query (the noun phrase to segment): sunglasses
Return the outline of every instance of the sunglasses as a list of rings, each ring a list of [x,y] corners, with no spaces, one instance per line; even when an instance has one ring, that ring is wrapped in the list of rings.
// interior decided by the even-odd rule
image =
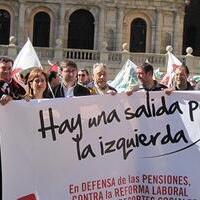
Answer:
[[[86,77],[85,76],[85,74],[78,74],[78,76]]]

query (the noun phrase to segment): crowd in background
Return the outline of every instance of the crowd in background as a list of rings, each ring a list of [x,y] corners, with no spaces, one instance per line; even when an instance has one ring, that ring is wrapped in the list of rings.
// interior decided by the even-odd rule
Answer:
[[[93,65],[92,74],[90,74],[86,68],[82,69],[79,69],[74,61],[70,60],[65,60],[59,63],[59,65],[53,65],[46,71],[41,68],[36,67],[31,69],[25,74],[19,72],[14,74],[12,70],[13,60],[7,57],[0,57],[0,104],[5,105],[12,100],[17,100],[24,99],[29,102],[32,99],[52,98],[94,95],[101,95],[108,94],[115,95],[118,91],[108,84],[108,67],[102,63],[97,63]],[[194,90],[199,88],[197,83],[197,85],[189,81],[189,71],[187,66],[179,66],[175,69],[171,86],[158,81],[154,77],[154,71],[153,66],[149,63],[144,63],[136,68],[136,73],[138,81],[138,85],[128,88],[125,92],[129,95],[138,90],[153,91],[159,91],[164,90],[168,94],[176,90]]]

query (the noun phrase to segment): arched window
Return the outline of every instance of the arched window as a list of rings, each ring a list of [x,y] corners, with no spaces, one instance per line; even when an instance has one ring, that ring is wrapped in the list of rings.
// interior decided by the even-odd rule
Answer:
[[[68,48],[83,49],[93,49],[94,43],[94,18],[92,14],[88,11],[83,9],[81,9],[72,13],[69,19],[70,20],[69,24],[68,39]]]
[[[45,12],[39,12],[34,16],[33,33],[33,44],[34,46],[45,47],[49,47],[50,31],[50,16]]]
[[[139,18],[137,18],[133,20],[131,24],[131,29],[130,46],[130,52],[145,52],[146,48],[146,37],[147,27],[146,23],[143,19]]]
[[[9,44],[10,30],[10,15],[8,11],[1,9],[0,10],[0,44],[7,45]]]

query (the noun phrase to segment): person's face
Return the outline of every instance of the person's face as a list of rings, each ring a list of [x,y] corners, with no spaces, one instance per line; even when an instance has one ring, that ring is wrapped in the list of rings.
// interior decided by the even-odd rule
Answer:
[[[180,68],[176,70],[175,73],[175,84],[178,85],[186,85],[187,81],[187,75],[185,70],[181,68]]]
[[[85,71],[79,71],[78,74],[78,82],[82,84],[86,83],[87,82],[89,77],[88,76]]]
[[[55,87],[60,84],[60,79],[58,75],[56,75],[56,77],[52,79],[51,84],[52,87]]]
[[[105,68],[101,66],[98,66],[94,69],[93,73],[93,77],[94,81],[100,88],[104,88],[106,86],[107,78],[107,72]]]
[[[152,79],[152,76],[150,72],[148,72],[146,73],[143,69],[138,67],[136,70],[137,77],[139,81],[143,84],[144,84],[150,80],[151,77]]]
[[[73,67],[67,66],[68,67],[64,67],[61,74],[62,74],[62,75],[64,82],[68,83],[69,82],[75,82],[77,78],[77,69]]]
[[[39,76],[35,77],[31,83],[31,86],[35,94],[38,93],[43,93],[45,90],[47,86],[47,83],[44,75],[42,74]]]
[[[6,82],[11,80],[12,65],[12,62],[6,62],[8,63],[2,62],[0,62],[0,80],[6,81]]]

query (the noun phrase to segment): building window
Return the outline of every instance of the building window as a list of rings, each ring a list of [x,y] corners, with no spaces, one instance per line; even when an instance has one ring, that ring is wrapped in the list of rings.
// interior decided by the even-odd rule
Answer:
[[[86,10],[81,9],[72,13],[69,19],[70,20],[69,24],[68,41],[68,48],[81,49],[93,49],[94,43],[94,21],[95,21],[93,16],[90,12]]]
[[[143,19],[139,18],[137,18],[133,20],[131,24],[131,29],[130,46],[130,52],[145,52],[146,50],[146,37],[147,27],[146,23]]]
[[[45,47],[49,47],[50,31],[50,17],[47,13],[43,12],[39,12],[34,16],[33,31],[33,44],[34,46]]]
[[[9,44],[10,30],[10,16],[9,12],[5,11],[7,10],[0,9],[0,44],[7,45]]]
[[[200,7],[200,1],[196,1],[192,0],[194,1],[190,1],[190,4],[186,4],[185,11],[184,25],[183,36],[183,46],[182,53],[185,54],[186,52],[186,48],[188,47],[192,47],[193,49],[193,55],[196,56],[200,56],[200,26],[199,22],[200,12],[199,13]]]

